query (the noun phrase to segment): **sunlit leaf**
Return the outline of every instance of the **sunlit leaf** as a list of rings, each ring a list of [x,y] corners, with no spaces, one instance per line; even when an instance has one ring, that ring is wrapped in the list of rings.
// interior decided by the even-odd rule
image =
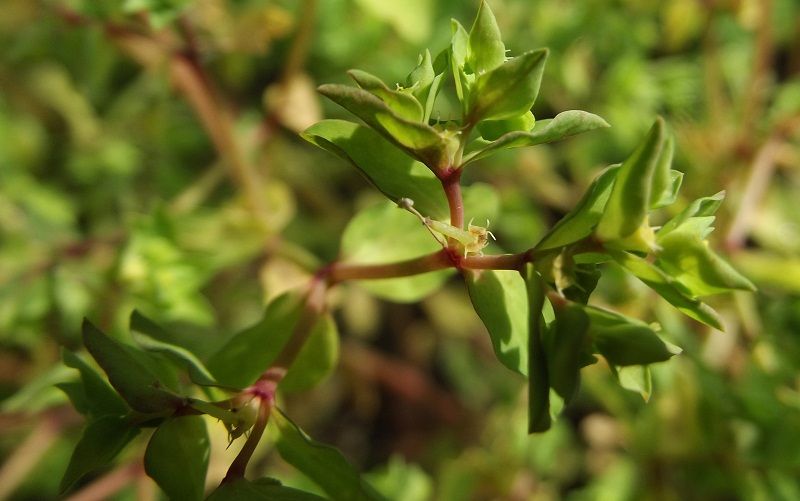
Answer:
[[[472,304],[486,327],[489,333],[496,356],[507,368],[524,375],[528,375],[528,305],[525,282],[517,271],[509,270],[463,270],[464,277]]]
[[[529,111],[517,117],[501,120],[489,120],[483,121],[478,124],[478,129],[482,138],[488,141],[493,141],[498,139],[502,136],[514,132],[529,132],[535,126],[535,119],[533,113]]]
[[[361,70],[350,70],[348,73],[361,88],[371,93],[382,100],[399,117],[409,121],[418,122],[422,120],[423,116],[423,108],[414,96],[406,93],[390,89],[382,80],[375,76]]]
[[[481,0],[476,18],[469,34],[466,63],[473,72],[479,75],[495,68],[505,62],[505,46],[501,38],[501,34],[494,15],[486,2]]]
[[[485,158],[497,152],[508,149],[530,146],[547,143],[563,139],[574,135],[609,126],[601,117],[584,111],[576,110],[570,110],[558,114],[553,119],[537,120],[531,132],[520,131],[510,132],[501,136],[492,142],[480,141],[475,142],[476,146],[472,146],[472,151],[465,156],[463,165]]]

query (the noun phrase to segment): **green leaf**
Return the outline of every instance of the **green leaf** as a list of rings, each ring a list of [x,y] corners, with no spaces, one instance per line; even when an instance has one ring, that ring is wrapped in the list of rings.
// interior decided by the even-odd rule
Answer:
[[[366,127],[342,120],[324,120],[312,126],[302,133],[302,137],[313,144],[333,153],[354,165],[378,189],[395,202],[404,197],[414,200],[415,206],[421,213],[434,219],[446,219],[449,215],[448,204],[440,183],[433,173],[422,164],[413,160],[399,151],[374,131]]]
[[[722,191],[711,196],[698,199],[694,201],[682,211],[661,227],[657,233],[657,237],[661,237],[673,231],[688,221],[692,218],[700,218],[713,216],[721,205],[726,193]]]
[[[429,125],[410,121],[402,118],[395,113],[381,100],[365,90],[337,84],[325,84],[318,88],[319,92],[360,118],[372,128],[413,157],[421,161],[432,169],[437,169],[446,165],[449,160],[444,156],[448,148],[448,141]]]
[[[279,431],[279,437],[276,446],[279,453],[283,459],[314,481],[332,499],[345,501],[378,500],[384,499],[374,489],[361,478],[358,472],[345,458],[338,450],[330,446],[312,440],[279,410],[275,409],[272,414],[272,419]]]
[[[56,388],[60,385],[69,383],[72,378],[72,371],[65,367],[56,365],[28,382],[11,396],[3,400],[0,406],[0,412],[13,413],[34,414],[49,408],[65,404],[64,394]]]
[[[674,153],[674,139],[672,134],[667,134],[653,174],[651,189],[651,208],[655,209],[661,207],[671,204],[676,198],[678,189],[682,181],[682,174],[678,172],[677,178],[672,174],[677,172],[671,170]]]
[[[86,319],[83,324],[83,340],[85,346],[106,373],[111,384],[132,408],[141,412],[154,413],[176,408],[182,403],[181,397],[167,390],[164,384],[156,374],[152,366],[158,362],[148,358],[147,354],[133,347],[125,345],[104,334]]]
[[[510,270],[463,270],[464,277],[472,304],[489,332],[496,357],[508,368],[523,375],[528,375],[528,303],[525,282],[518,272]]]
[[[534,248],[539,251],[559,248],[579,241],[591,235],[601,217],[611,191],[616,176],[619,170],[619,166],[611,166],[600,174],[592,183],[574,209],[564,216],[540,241]]]
[[[481,1],[476,18],[469,34],[466,63],[473,73],[480,75],[501,65],[505,60],[505,46],[501,38],[501,34],[494,15],[486,2]]]
[[[593,339],[597,349],[611,364],[619,366],[644,365],[665,361],[679,352],[661,340],[656,331],[647,324],[638,320],[610,311],[590,306],[584,307],[590,321],[590,334]]]
[[[669,181],[667,186],[661,193],[660,197],[652,197],[651,209],[656,209],[672,205],[676,200],[683,181],[684,174],[682,172],[674,170],[669,170]]]
[[[698,299],[693,297],[690,292],[680,283],[652,264],[643,259],[626,252],[613,252],[613,256],[616,261],[683,313],[709,326],[722,330],[721,318],[712,308]]]
[[[302,391],[312,388],[329,375],[336,365],[339,355],[339,337],[335,323],[331,315],[326,315],[318,321],[286,375],[280,384],[280,389],[286,392],[295,392]]]
[[[755,287],[750,281],[739,273],[728,263],[711,250],[707,242],[703,240],[703,235],[698,231],[693,231],[691,225],[686,224],[658,238],[659,251],[657,255],[657,265],[681,283],[695,296],[703,296],[726,292],[735,289],[754,291]],[[696,220],[701,218],[692,218]]]
[[[459,102],[465,107],[469,94],[469,84],[465,77],[464,70],[469,48],[469,35],[465,28],[456,20],[452,18],[451,25],[452,36],[450,47],[450,58],[451,70],[453,74],[456,91]]]
[[[224,483],[208,497],[206,501],[325,501],[325,499],[317,495],[281,485],[279,481],[269,478],[252,481],[241,479]]]
[[[423,109],[423,114],[422,123],[428,123],[444,76],[443,72],[437,73],[431,60],[430,52],[427,49],[421,56],[417,67],[407,76],[407,87],[422,105]]]
[[[185,416],[166,420],[158,427],[151,437],[144,456],[145,471],[171,499],[199,500],[204,498],[205,480],[209,460],[210,448],[209,438],[204,420],[199,416]]]
[[[654,247],[654,239],[648,223],[648,214],[651,204],[651,194],[654,174],[657,168],[666,137],[664,122],[660,117],[651,128],[645,139],[621,166],[611,193],[596,230],[597,236],[608,246],[627,250],[648,251]]]
[[[463,165],[485,158],[497,152],[507,149],[530,146],[556,141],[578,134],[600,128],[609,127],[608,123],[599,116],[581,110],[569,110],[558,114],[552,119],[538,120],[530,132],[520,131],[510,132],[501,136],[494,142],[476,141],[480,148],[466,155],[462,164]],[[480,123],[479,129],[484,124]]]
[[[88,423],[72,454],[65,473],[61,480],[60,491],[64,492],[85,475],[95,470],[108,466],[127,444],[139,433],[139,429],[129,425],[127,416],[104,416]]]
[[[301,307],[301,299],[298,294],[289,292],[279,296],[269,303],[261,320],[236,334],[217,352],[208,360],[207,367],[221,384],[236,388],[243,388],[253,383],[274,360],[290,337],[293,329],[299,318]]]
[[[548,364],[544,347],[543,340],[547,327],[544,321],[543,312],[545,304],[545,285],[543,280],[535,270],[532,264],[527,263],[525,273],[525,280],[527,292],[529,319],[528,358],[529,390],[529,433],[548,431],[552,423],[550,412],[550,389]]]
[[[514,132],[529,132],[535,126],[535,118],[532,112],[528,111],[521,116],[503,120],[486,120],[479,123],[478,128],[482,138],[488,141],[493,141],[498,139],[503,135]]]
[[[403,92],[392,90],[379,78],[366,72],[356,69],[348,71],[348,73],[358,85],[358,86],[374,95],[380,99],[400,118],[414,122],[418,122],[422,120],[423,116],[423,108],[414,96]]]
[[[483,120],[495,120],[511,118],[521,115],[530,110],[533,105],[538,94],[545,63],[548,53],[547,48],[534,51],[530,51],[509,60],[492,70],[477,76],[469,96],[468,113],[466,119],[467,123],[477,123]]]
[[[652,394],[652,380],[650,368],[647,366],[630,366],[615,368],[614,371],[620,385],[626,389],[640,394],[646,403]]]
[[[100,375],[99,373],[79,356],[65,349],[62,352],[62,358],[65,366],[79,370],[83,390],[87,399],[88,410],[94,417],[98,417],[106,415],[124,415],[130,410],[125,402],[114,390]]]
[[[424,227],[416,216],[389,203],[381,203],[362,210],[353,218],[345,229],[342,237],[341,252],[343,261],[364,264],[374,264],[391,263],[417,257],[437,251],[441,246]],[[444,283],[452,271],[444,270],[407,277],[398,278],[355,281],[359,286],[382,298],[399,302],[415,302],[430,294]]]
[[[140,332],[145,335],[137,337],[137,342],[145,349],[151,352],[162,353],[188,372],[191,379],[195,384],[207,386],[215,386],[219,384],[202,362],[190,351],[180,346],[164,341],[171,338],[165,332],[163,328],[137,311],[133,311],[130,322],[132,331]]]
[[[581,367],[587,365],[586,361],[593,361],[591,357],[591,339],[589,335],[589,318],[582,306],[575,303],[570,302],[561,307],[554,307],[555,321],[548,328],[543,340],[543,344],[546,355],[549,385],[564,399],[565,403],[569,403],[576,393],[579,385]]]

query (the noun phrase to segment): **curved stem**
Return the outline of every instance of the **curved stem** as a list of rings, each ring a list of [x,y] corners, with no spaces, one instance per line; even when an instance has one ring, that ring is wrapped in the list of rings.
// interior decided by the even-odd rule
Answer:
[[[229,468],[227,473],[222,482],[224,484],[244,477],[246,468],[262,436],[268,422],[270,414],[274,401],[269,398],[262,398],[260,402],[257,420],[251,430],[250,434],[241,450]]]

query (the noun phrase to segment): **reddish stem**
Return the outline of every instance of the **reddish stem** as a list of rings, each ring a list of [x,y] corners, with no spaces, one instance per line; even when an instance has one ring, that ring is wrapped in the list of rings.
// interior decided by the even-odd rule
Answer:
[[[452,267],[453,263],[450,259],[448,254],[444,249],[433,253],[403,261],[384,264],[354,264],[338,262],[333,264],[329,269],[329,279],[331,284],[337,283],[346,280],[394,278],[409,276]]]
[[[231,482],[244,477],[246,468],[260,440],[267,425],[272,407],[275,401],[271,398],[261,398],[259,407],[258,416],[243,447],[229,468],[227,473],[221,483]]]
[[[444,173],[440,178],[448,201],[450,212],[451,225],[457,228],[462,228],[464,224],[464,209],[460,183],[461,173],[461,169],[457,169],[451,168]]]

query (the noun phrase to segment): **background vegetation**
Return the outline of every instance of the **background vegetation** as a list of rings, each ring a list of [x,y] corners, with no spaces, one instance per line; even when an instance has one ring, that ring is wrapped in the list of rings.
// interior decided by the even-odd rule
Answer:
[[[549,433],[528,437],[524,381],[495,361],[487,335],[457,281],[415,306],[381,301],[354,285],[338,287],[334,300],[342,340],[339,367],[319,388],[288,398],[282,405],[314,437],[337,446],[391,499],[410,501],[433,499],[800,499],[800,168],[800,6],[793,0],[628,1],[490,0],[511,52],[547,45],[551,54],[534,114],[543,119],[567,109],[583,109],[603,116],[612,127],[560,143],[504,153],[467,171],[468,180],[488,182],[498,190],[502,216],[490,226],[505,250],[522,251],[575,203],[598,170],[628,155],[658,113],[668,118],[677,140],[675,168],[686,172],[682,203],[724,188],[729,195],[718,216],[715,244],[760,288],[758,294],[740,293],[713,299],[726,322],[725,334],[682,317],[637,282],[611,270],[598,287],[602,302],[630,315],[660,322],[685,353],[653,368],[654,386],[649,402],[617,386],[602,363],[585,370],[581,394]],[[258,319],[267,300],[306,280],[316,267],[335,258],[343,228],[356,209],[374,201],[376,194],[352,168],[299,139],[296,133],[323,117],[346,117],[345,112],[315,94],[317,83],[346,81],[345,70],[357,66],[390,82],[402,82],[422,49],[446,46],[448,18],[472,19],[478,3],[453,0],[406,0],[400,4],[375,0],[102,0],[5,0],[0,18],[0,353],[0,397],[0,498],[53,500],[82,422],[55,384],[73,380],[74,372],[60,364],[60,347],[80,348],[80,320],[86,315],[108,331],[123,331],[134,308],[179,330],[201,356],[212,352],[232,333]],[[145,441],[131,444],[117,463],[84,482],[79,495],[154,500],[159,494],[140,466]],[[314,488],[281,461],[268,444],[257,451],[253,475],[269,472],[291,485]],[[214,425],[209,485],[218,483],[236,451],[226,451],[225,429]]]

